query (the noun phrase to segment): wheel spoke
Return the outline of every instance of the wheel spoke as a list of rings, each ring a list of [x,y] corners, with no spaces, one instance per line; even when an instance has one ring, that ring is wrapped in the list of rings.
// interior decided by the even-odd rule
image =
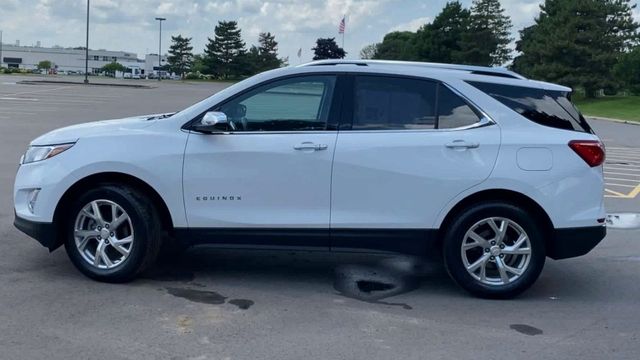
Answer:
[[[111,222],[113,223],[117,217],[117,210],[118,208],[116,204],[114,203],[112,204],[111,205]]]
[[[91,201],[91,205],[94,217],[93,215],[93,218],[101,225],[105,224],[104,223],[97,201],[93,201],[92,203]]]
[[[483,267],[485,266],[488,259],[489,259],[489,255],[484,255],[482,256],[472,264],[467,267],[467,270],[473,273],[481,266]]]
[[[508,284],[510,281],[509,277],[507,274],[506,266],[501,258],[497,257],[496,256],[495,261],[500,275],[501,281],[502,279],[503,284]]]
[[[81,252],[83,252],[85,249],[88,243],[91,238],[91,237],[86,236],[88,237],[84,237],[80,243],[78,244],[77,245],[78,250]]]
[[[90,237],[94,237],[98,235],[98,233],[94,230],[75,230],[74,233],[75,236],[85,238]]]
[[[122,245],[131,243],[133,240],[133,236],[129,236],[122,239],[114,239],[114,243],[116,243]]]
[[[100,255],[107,268],[109,268],[113,266],[113,264],[111,260],[109,258],[105,251],[106,247],[106,245],[102,250],[101,254]]]
[[[125,256],[129,254],[130,250],[130,248],[128,249],[122,245],[130,244],[133,240],[133,238],[134,237],[130,236],[123,239],[117,240],[119,239],[113,239],[111,243],[112,247]]]
[[[486,247],[489,246],[488,241],[481,236],[476,233],[474,233],[476,232],[472,230],[468,232],[468,237],[475,241],[475,242],[474,246],[470,246],[467,248],[472,248],[478,246]],[[465,246],[468,245],[472,245],[470,244],[465,244]]]
[[[528,238],[525,234],[521,234],[514,244],[510,246],[505,247],[502,251],[504,254],[513,255],[527,255],[531,253],[531,249],[529,247],[521,248],[521,246],[525,244],[528,239]]]
[[[111,226],[111,230],[114,231],[121,225],[130,218],[128,216],[126,213],[123,213],[116,219],[112,221]]]
[[[515,275],[520,276],[523,272],[523,270],[512,267],[505,264],[504,265],[506,271]]]
[[[105,244],[104,240],[100,240],[100,241],[96,249],[94,257],[94,266],[99,267],[102,259],[103,247],[104,249]]]
[[[480,274],[479,274],[481,282],[482,281],[486,281],[486,259],[485,261],[480,268]]]
[[[499,228],[498,226],[493,218],[492,218],[488,220],[489,227],[490,226],[495,233],[495,241],[499,244],[501,244],[505,236],[508,227],[508,223],[506,220],[502,219]]]

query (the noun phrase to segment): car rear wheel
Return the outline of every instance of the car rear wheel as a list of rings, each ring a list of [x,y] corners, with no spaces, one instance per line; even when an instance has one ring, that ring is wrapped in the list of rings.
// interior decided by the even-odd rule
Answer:
[[[452,278],[463,288],[476,296],[488,298],[511,298],[528,289],[537,279],[544,265],[545,253],[543,234],[541,227],[532,215],[523,209],[511,204],[502,202],[487,202],[474,205],[459,214],[446,231],[444,242],[444,257],[447,270]]]
[[[71,205],[66,224],[65,248],[73,264],[84,274],[93,279],[106,282],[123,282],[130,281],[152,264],[157,256],[161,240],[161,230],[157,214],[151,203],[134,189],[126,186],[108,184],[99,186],[80,195]]]

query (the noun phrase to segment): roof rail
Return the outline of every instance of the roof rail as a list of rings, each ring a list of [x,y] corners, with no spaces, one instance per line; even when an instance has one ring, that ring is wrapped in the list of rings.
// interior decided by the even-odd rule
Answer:
[[[467,65],[437,63],[421,62],[403,61],[381,60],[339,60],[333,59],[331,60],[321,60],[299,65],[300,67],[313,66],[349,65],[364,66],[386,65],[391,66],[397,65],[422,67],[429,68],[437,68],[449,70],[457,70],[469,72],[473,74],[520,79],[526,79],[525,77],[517,73],[501,67],[491,67]]]

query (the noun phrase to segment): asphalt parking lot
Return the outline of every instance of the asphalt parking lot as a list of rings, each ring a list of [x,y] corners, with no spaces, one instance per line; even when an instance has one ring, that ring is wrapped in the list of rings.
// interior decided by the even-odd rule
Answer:
[[[640,352],[640,230],[610,229],[607,238],[587,256],[561,261],[548,260],[540,279],[527,293],[515,300],[495,301],[475,299],[455,287],[439,264],[422,264],[412,259],[342,254],[193,249],[178,261],[153,270],[146,277],[126,285],[107,285],[88,280],[73,268],[62,249],[51,253],[13,227],[12,186],[19,158],[32,138],[55,128],[87,121],[178,110],[222,89],[222,83],[139,82],[153,87],[146,89],[58,84],[22,85],[18,76],[0,76],[0,255],[0,359],[387,359],[610,359],[638,359]],[[640,212],[640,126],[594,120],[590,122],[606,144],[609,156],[605,167],[607,208],[610,213]],[[372,293],[385,294],[383,299],[354,287],[354,278],[382,279],[396,287]]]

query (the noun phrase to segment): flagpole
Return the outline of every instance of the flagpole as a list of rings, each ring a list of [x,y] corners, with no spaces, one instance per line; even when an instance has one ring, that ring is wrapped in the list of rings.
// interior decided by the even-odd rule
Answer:
[[[345,38],[346,26],[346,13],[343,17],[345,26],[344,31],[342,33],[342,48],[344,49]]]

